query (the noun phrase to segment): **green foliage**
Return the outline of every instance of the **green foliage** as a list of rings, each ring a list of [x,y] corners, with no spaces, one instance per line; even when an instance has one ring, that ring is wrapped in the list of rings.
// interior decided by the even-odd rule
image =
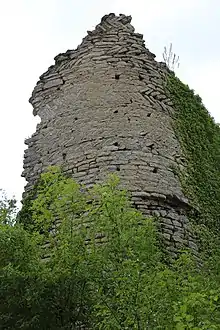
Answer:
[[[36,198],[38,186],[38,184],[35,184],[35,185],[31,191],[22,201],[22,207],[20,211],[18,213],[16,219],[16,223],[22,224],[25,229],[31,232],[33,231],[33,225],[34,225],[32,217],[32,213],[31,209],[32,201]]]
[[[17,211],[16,202],[17,201],[13,198],[14,199],[8,199],[4,191],[0,189],[0,224],[9,224],[11,225],[15,223],[15,219]]]
[[[180,175],[183,187],[193,206],[198,210],[198,214],[194,215],[197,224],[201,223],[205,224],[208,228],[216,231],[220,229],[219,217],[220,211],[220,127],[214,121],[202,103],[201,98],[180,81],[174,74],[169,74],[166,87],[175,107],[174,123],[174,127],[184,152],[187,162],[187,168],[186,172]]]
[[[72,273],[68,273],[66,268],[56,267],[50,262],[43,262],[40,257],[42,250],[37,233],[31,235],[20,226],[10,227],[6,225],[0,228],[0,245],[1,249],[0,270],[0,319],[1,329],[75,329],[75,325],[81,323],[88,324],[89,312],[88,308],[90,299],[85,292],[87,285],[83,273],[74,271]]]
[[[106,184],[96,185],[90,190],[83,189],[71,179],[64,176],[58,168],[53,168],[43,174],[35,191],[35,199],[29,199],[29,210],[26,206],[26,213],[31,215],[27,231],[21,223],[14,226],[0,225],[0,247],[2,254],[0,260],[0,323],[2,329],[76,329],[77,325],[84,324],[92,329],[168,329],[220,329],[220,286],[219,257],[215,254],[216,269],[209,267],[208,263],[199,270],[188,252],[184,253],[170,266],[163,262],[163,256],[160,249],[156,228],[152,220],[144,218],[137,210],[132,208],[127,192],[118,188],[119,179],[114,175],[110,176]],[[40,257],[50,254],[50,258],[44,261]],[[50,242],[49,247],[44,246],[43,242]],[[211,245],[209,255],[214,249]]]

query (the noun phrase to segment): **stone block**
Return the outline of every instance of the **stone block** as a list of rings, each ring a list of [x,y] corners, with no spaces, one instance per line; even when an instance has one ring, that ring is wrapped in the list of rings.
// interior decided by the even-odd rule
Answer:
[[[54,87],[56,87],[63,84],[63,80],[59,78],[58,79],[50,80],[45,83],[43,87],[44,89],[48,89]]]

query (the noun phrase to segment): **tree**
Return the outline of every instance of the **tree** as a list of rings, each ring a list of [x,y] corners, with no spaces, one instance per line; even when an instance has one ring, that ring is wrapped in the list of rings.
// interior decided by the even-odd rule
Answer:
[[[146,218],[138,211],[132,207],[128,193],[118,188],[119,180],[116,175],[111,175],[106,183],[96,185],[90,189],[83,188],[71,179],[63,175],[60,169],[52,167],[42,175],[35,192],[35,198],[28,201],[31,218],[27,230],[23,226],[24,220],[14,226],[0,225],[0,247],[2,254],[0,261],[0,324],[3,329],[75,329],[82,324],[92,329],[220,329],[219,289],[220,285],[219,271],[214,271],[208,264],[199,270],[188,251],[183,251],[178,260],[168,264],[164,260],[154,221]],[[43,259],[46,255],[50,258]],[[220,261],[218,256],[216,263]]]
[[[16,201],[14,198],[10,199],[8,199],[5,192],[1,189],[0,190],[0,223],[3,224],[9,224],[11,225],[15,223],[15,220],[17,212]]]

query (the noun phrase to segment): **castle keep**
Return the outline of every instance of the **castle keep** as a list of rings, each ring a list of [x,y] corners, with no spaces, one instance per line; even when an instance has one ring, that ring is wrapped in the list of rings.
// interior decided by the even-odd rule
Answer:
[[[41,77],[34,90],[30,101],[33,106],[33,113],[41,118],[36,131],[26,142],[28,146],[24,158],[24,170],[23,175],[28,183],[25,189],[26,193],[31,189],[39,176],[49,165],[60,165],[80,183],[91,185],[96,182],[104,180],[109,172],[117,172],[121,180],[121,184],[131,192],[133,204],[146,215],[156,215],[168,250],[175,256],[176,250],[183,245],[191,247],[195,252],[197,248],[190,233],[187,215],[189,204],[183,193],[176,171],[184,166],[184,160],[178,140],[175,135],[172,124],[172,115],[175,111],[163,88],[166,80],[167,69],[164,63],[159,63],[154,60],[155,56],[145,47],[143,36],[135,31],[132,25],[130,16],[109,14],[102,18],[101,23],[97,25],[94,31],[90,31],[76,50],[70,50],[55,57],[55,65],[51,66]]]

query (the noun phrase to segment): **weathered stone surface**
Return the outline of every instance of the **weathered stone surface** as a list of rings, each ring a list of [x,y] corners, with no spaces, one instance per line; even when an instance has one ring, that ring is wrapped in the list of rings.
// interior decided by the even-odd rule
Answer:
[[[46,89],[53,87],[55,87],[63,84],[63,80],[59,78],[58,79],[54,79],[50,80],[48,78],[48,81],[44,84],[43,88]]]
[[[186,245],[197,251],[196,245],[190,238],[187,220],[188,201],[183,194],[179,180],[173,172],[173,168],[184,166],[183,158],[179,143],[173,131],[171,114],[175,111],[164,90],[163,83],[167,73],[166,65],[154,61],[155,55],[145,48],[142,35],[134,32],[130,16],[109,14],[103,17],[101,23],[96,26],[95,30],[88,33],[76,50],[70,50],[55,57],[55,65],[51,66],[41,77],[34,90],[30,101],[34,108],[33,113],[40,116],[41,121],[32,137],[25,141],[29,148],[25,151],[23,175],[27,181],[26,192],[30,190],[40,173],[46,169],[48,165],[62,165],[67,173],[71,174],[76,180],[89,186],[95,182],[104,180],[109,172],[116,171],[121,179],[121,185],[130,191],[134,205],[146,215],[156,216],[161,224],[161,230],[170,251],[174,254],[179,245]]]

